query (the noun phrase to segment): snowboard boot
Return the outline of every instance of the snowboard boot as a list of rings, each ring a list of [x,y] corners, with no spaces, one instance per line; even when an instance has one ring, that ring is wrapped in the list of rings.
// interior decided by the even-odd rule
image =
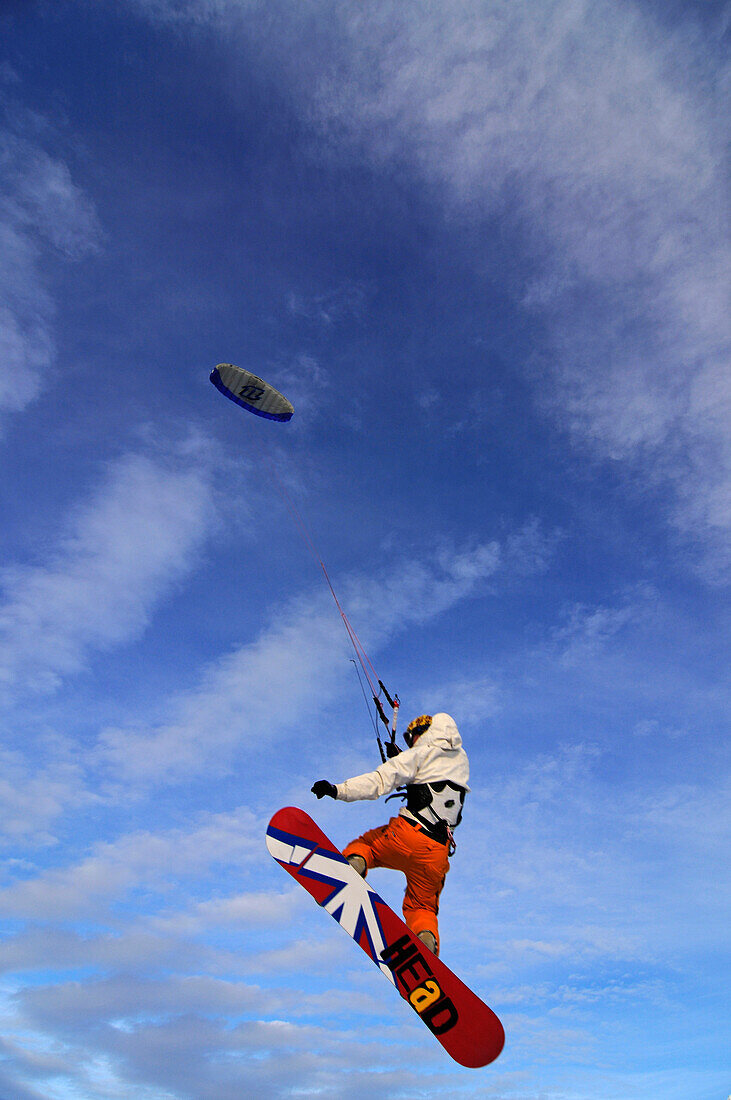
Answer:
[[[438,948],[436,939],[433,933],[427,929],[417,933],[417,939],[418,937],[433,954],[438,955]]]
[[[359,855],[355,854],[347,857],[347,860],[360,876],[364,878],[366,877],[367,865],[365,859]]]

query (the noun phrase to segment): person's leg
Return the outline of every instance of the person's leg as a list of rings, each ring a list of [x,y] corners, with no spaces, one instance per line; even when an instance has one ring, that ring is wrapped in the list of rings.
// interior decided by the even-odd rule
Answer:
[[[373,867],[382,866],[401,869],[398,864],[400,857],[399,852],[393,850],[392,839],[392,828],[394,818],[386,824],[368,831],[352,841],[343,850],[343,854],[359,874],[365,878],[369,869]]]
[[[439,951],[438,914],[439,897],[449,867],[447,846],[436,842],[400,816],[390,820],[386,825],[368,831],[348,844],[342,853],[364,879],[371,867],[385,867],[403,871],[407,880],[406,890],[402,909],[405,923],[437,955]]]
[[[415,844],[406,872],[407,885],[403,903],[403,912],[405,923],[435,954],[439,954],[439,938],[438,923],[439,899],[449,867],[447,847],[418,832],[419,839]]]

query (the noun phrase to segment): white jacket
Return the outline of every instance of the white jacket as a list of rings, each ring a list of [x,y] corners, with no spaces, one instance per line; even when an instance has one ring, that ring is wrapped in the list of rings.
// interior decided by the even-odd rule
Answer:
[[[462,746],[462,740],[454,720],[448,714],[440,713],[433,716],[431,726],[418,739],[415,745],[383,763],[373,771],[347,780],[336,786],[338,800],[349,802],[368,799],[376,799],[393,791],[398,787],[410,784],[427,784],[448,780],[468,790],[469,768],[468,756]],[[405,816],[414,817],[404,806],[399,813]]]

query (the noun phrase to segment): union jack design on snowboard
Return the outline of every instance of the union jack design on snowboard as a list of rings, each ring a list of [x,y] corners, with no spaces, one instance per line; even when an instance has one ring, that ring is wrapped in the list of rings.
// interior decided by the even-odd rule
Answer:
[[[269,852],[315,899],[359,945],[411,1006],[453,1059],[465,1067],[482,1067],[497,1058],[504,1044],[504,1029],[496,1014],[450,971],[448,967],[423,944],[349,863],[309,816],[300,809],[288,806],[274,814],[268,826],[266,841]]]

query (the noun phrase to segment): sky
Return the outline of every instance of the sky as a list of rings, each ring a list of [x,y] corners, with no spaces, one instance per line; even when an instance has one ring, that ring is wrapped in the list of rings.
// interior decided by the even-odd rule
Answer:
[[[242,1097],[545,1100],[719,1100],[731,1092],[728,1051],[729,617],[731,478],[727,96],[730,5],[707,0],[115,0],[4,0],[0,15],[0,1100],[235,1100]],[[402,702],[402,725],[421,712],[453,714],[471,760],[471,786],[439,912],[443,960],[502,1017],[508,1040],[499,1060],[481,1071],[456,1067],[362,954],[266,853],[265,826],[281,805],[306,808],[339,846],[386,819],[395,804],[316,802],[309,787],[369,771],[380,759],[342,621],[286,498],[291,499],[378,674]],[[271,381],[296,407],[289,424],[268,423],[228,403],[207,381],[217,362],[233,362]],[[378,869],[369,881],[398,912],[404,880]]]

